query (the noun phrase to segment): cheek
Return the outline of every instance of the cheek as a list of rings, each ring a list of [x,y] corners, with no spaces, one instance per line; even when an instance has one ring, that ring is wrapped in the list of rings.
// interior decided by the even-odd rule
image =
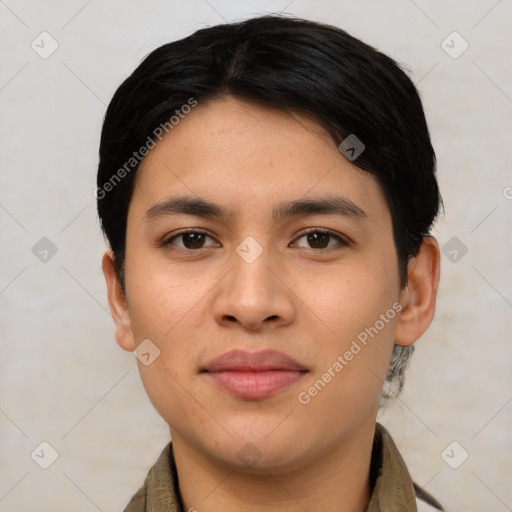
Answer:
[[[133,260],[133,269],[152,268],[151,272],[131,272],[128,264],[126,278],[131,324],[136,344],[148,339],[155,344],[159,352],[157,358],[148,366],[138,363],[142,380],[147,393],[155,408],[162,414],[168,409],[172,410],[179,406],[183,394],[183,386],[188,387],[190,378],[200,357],[204,342],[199,337],[204,330],[204,309],[211,283],[205,282],[201,283],[169,268],[162,268],[157,264],[144,265]]]
[[[317,275],[313,280],[298,281],[296,291],[303,301],[305,317],[309,316],[322,330],[326,335],[346,341],[355,337],[361,332],[373,325],[378,321],[381,315],[386,313],[398,299],[399,295],[398,275],[389,268],[383,268],[376,260],[368,264],[351,265],[324,276]],[[396,316],[393,309],[386,318],[385,328],[379,330],[388,331]]]
[[[195,313],[202,305],[207,295],[210,284],[204,280],[194,279],[190,271],[185,272],[181,269],[169,265],[161,258],[144,258],[140,255],[134,254],[131,261],[127,261],[126,270],[126,284],[132,328],[137,339],[149,338],[159,340],[163,343],[171,339],[176,341],[175,332],[183,329],[185,324],[192,329]]]
[[[191,399],[191,394],[184,391],[188,388],[187,383],[179,371],[183,364],[174,359],[173,364],[169,364],[169,356],[163,353],[149,366],[145,366],[139,363],[139,370],[142,382],[148,397],[154,408],[167,423],[180,430],[190,428],[190,422],[201,422],[201,416],[200,411],[197,411],[197,401]]]
[[[345,404],[366,402],[371,406],[377,401],[386,375],[394,342],[394,332],[397,320],[399,304],[399,288],[397,271],[393,265],[392,253],[389,260],[373,258],[315,281],[317,286],[306,286],[299,292],[307,307],[304,312],[317,327],[318,332],[315,358],[318,362],[315,373],[310,382],[329,381],[329,391],[322,394],[322,398],[317,401],[317,405],[333,403]],[[330,378],[329,372],[336,374],[335,378]],[[317,387],[322,389],[323,383],[319,382]]]
[[[310,417],[320,418],[326,431],[331,430],[337,425],[354,422],[354,426],[363,417],[371,416],[377,410],[382,389],[388,369],[394,342],[394,331],[396,323],[397,313],[393,306],[395,297],[383,288],[377,294],[374,288],[371,293],[342,293],[337,295],[338,300],[332,304],[330,316],[323,318],[333,333],[323,329],[327,333],[317,346],[315,371],[301,389],[302,395],[297,397],[300,404],[306,404]]]
[[[134,298],[130,303],[130,315],[133,333],[138,344],[145,339],[149,339],[155,344],[159,351],[158,357],[149,366],[138,362],[142,383],[153,406],[166,421],[175,425],[179,424],[183,417],[190,417],[195,415],[190,403],[190,396],[187,392],[190,388],[190,378],[199,358],[201,347],[198,337],[200,333],[200,319],[205,317],[199,312],[204,305],[202,301],[208,288],[204,286],[199,287],[197,283],[175,272],[160,269],[156,266],[152,266],[152,272],[127,275],[127,295]]]

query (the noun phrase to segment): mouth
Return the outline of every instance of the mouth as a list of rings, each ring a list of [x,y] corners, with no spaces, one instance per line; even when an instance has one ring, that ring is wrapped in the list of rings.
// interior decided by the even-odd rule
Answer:
[[[269,397],[301,380],[308,370],[287,355],[273,350],[265,350],[257,352],[250,352],[239,350],[235,350],[223,354],[209,362],[201,372],[217,386],[232,395],[247,400],[255,400]]]

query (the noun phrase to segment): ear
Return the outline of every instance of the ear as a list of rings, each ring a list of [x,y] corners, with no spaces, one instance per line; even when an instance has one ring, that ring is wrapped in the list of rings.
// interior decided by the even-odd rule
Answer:
[[[136,347],[134,340],[126,298],[116,273],[114,261],[114,255],[111,250],[107,250],[103,256],[102,263],[102,268],[106,282],[108,299],[110,311],[115,324],[115,336],[118,344],[125,350],[130,351],[134,351]]]
[[[436,298],[440,275],[440,252],[437,240],[433,237],[427,236],[423,241],[417,255],[409,260],[408,267],[408,281],[405,289],[401,291],[400,302],[402,309],[399,315],[395,335],[395,343],[402,346],[412,345],[424,333],[431,323],[435,312]]]

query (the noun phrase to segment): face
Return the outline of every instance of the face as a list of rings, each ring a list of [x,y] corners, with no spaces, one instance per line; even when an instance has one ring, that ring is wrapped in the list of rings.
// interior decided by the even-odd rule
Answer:
[[[197,451],[231,468],[247,465],[246,450],[259,459],[258,466],[277,472],[301,467],[347,440],[365,425],[374,425],[382,386],[390,360],[402,300],[390,212],[377,181],[346,159],[326,132],[312,120],[229,98],[200,104],[151,150],[139,169],[127,219],[125,278],[127,308],[116,337],[123,348],[132,350],[144,341],[145,362],[138,362],[143,383],[154,406],[169,425],[174,443]]]

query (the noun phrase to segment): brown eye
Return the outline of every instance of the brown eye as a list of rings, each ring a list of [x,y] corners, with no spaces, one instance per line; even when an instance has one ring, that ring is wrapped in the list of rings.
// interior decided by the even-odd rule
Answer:
[[[182,235],[181,235],[183,242],[184,246],[189,249],[195,249],[200,248],[204,245],[205,235],[201,233],[187,233]]]
[[[311,249],[327,249],[337,245],[342,247],[350,245],[349,243],[333,232],[315,229],[313,229],[299,237],[298,240],[305,239],[305,243],[297,243],[298,247],[303,247]]]
[[[306,236],[308,242],[312,248],[324,248],[328,246],[330,235],[325,233],[315,232],[316,233],[311,233]]]
[[[211,237],[204,233],[195,231],[189,231],[187,232],[183,232],[170,238],[170,239],[163,244],[166,246],[173,245],[179,248],[187,250],[196,250],[208,247],[214,246],[216,244],[205,245],[207,239],[213,240]]]

